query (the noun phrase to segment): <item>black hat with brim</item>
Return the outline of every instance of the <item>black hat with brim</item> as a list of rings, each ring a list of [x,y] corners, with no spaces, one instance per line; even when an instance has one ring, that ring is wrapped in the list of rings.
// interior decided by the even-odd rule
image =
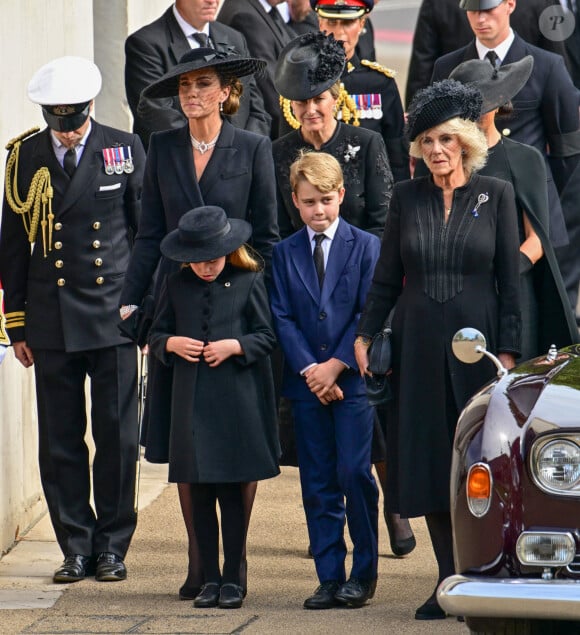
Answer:
[[[337,41],[332,34],[326,35],[321,32],[308,32],[296,38],[286,45],[280,54],[275,72],[274,83],[277,91],[285,98],[298,101],[310,99],[323,93],[336,83],[340,78],[346,64],[346,57],[344,48],[341,42]]]
[[[148,86],[143,91],[143,96],[150,98],[172,97],[179,93],[179,77],[185,73],[206,68],[215,68],[218,73],[237,78],[240,78],[263,70],[266,66],[266,62],[260,59],[240,56],[232,49],[228,51],[220,51],[210,48],[197,48],[187,52],[183,55],[178,64],[156,81]]]
[[[310,0],[311,7],[316,11],[319,16],[329,19],[340,19],[351,20],[359,18],[370,12],[373,8],[374,4],[374,0]]]
[[[469,60],[458,65],[451,73],[449,78],[476,87],[482,93],[483,99],[482,114],[489,112],[506,104],[521,90],[528,80],[532,72],[534,61],[533,56],[529,55],[516,62],[494,68],[487,60]]]
[[[406,133],[409,140],[413,141],[423,132],[456,117],[472,121],[477,121],[481,115],[482,99],[481,91],[470,85],[465,85],[453,79],[445,79],[418,91],[414,97],[408,109]]]
[[[245,220],[228,218],[224,210],[216,206],[205,206],[193,209],[184,214],[179,221],[178,228],[169,233],[161,242],[160,248],[163,255],[171,260],[184,263],[210,261],[232,253],[249,239],[252,233],[252,226]]]

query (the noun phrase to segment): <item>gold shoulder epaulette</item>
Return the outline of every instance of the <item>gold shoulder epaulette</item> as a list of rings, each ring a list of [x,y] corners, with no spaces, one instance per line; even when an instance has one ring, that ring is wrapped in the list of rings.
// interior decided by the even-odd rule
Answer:
[[[390,78],[394,78],[396,75],[396,71],[380,64],[378,62],[374,62],[369,60],[361,60],[361,64],[376,71],[381,73]]]
[[[10,140],[5,146],[6,150],[10,150],[15,144],[24,140],[28,137],[38,132],[41,129],[37,126],[34,126],[16,137]]]

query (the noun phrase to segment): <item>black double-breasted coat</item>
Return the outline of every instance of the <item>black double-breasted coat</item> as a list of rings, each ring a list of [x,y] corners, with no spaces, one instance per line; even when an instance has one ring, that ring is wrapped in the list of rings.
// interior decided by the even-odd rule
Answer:
[[[276,342],[271,320],[267,294],[261,273],[245,271],[226,265],[224,271],[211,284],[202,280],[188,267],[170,275],[160,301],[150,340],[151,351],[165,364],[173,365],[173,378],[169,456],[169,481],[176,482],[207,483],[255,481],[275,476],[279,471],[278,465],[279,449],[273,382],[269,356]],[[243,355],[230,357],[214,369],[201,358],[196,364],[166,351],[167,338],[175,334],[206,341],[235,338],[241,343]]]
[[[395,185],[379,259],[357,333],[371,337],[378,332],[396,303],[392,327],[392,375],[394,399],[389,404],[389,423],[387,430],[388,499],[391,510],[411,517],[449,510],[449,479],[452,441],[458,415],[471,395],[494,376],[494,367],[488,359],[472,365],[464,365],[452,355],[451,342],[456,330],[469,326],[479,329],[486,336],[489,351],[519,353],[520,323],[519,292],[519,242],[514,193],[511,184],[494,178],[474,175],[467,184],[455,190],[451,215],[445,224],[442,190],[433,183],[431,176],[421,177]]]

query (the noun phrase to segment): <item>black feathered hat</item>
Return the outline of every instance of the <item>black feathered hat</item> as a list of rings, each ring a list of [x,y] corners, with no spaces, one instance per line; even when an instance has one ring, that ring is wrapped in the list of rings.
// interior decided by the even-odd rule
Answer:
[[[321,32],[309,32],[296,38],[286,45],[280,54],[275,73],[274,83],[277,91],[285,98],[298,101],[306,100],[321,94],[332,86],[340,79],[346,63],[346,57],[344,48],[341,42],[337,41],[332,34],[326,35]]]
[[[409,107],[406,130],[407,137],[411,141],[415,140],[418,135],[423,132],[455,117],[473,121],[477,121],[481,115],[482,103],[482,96],[480,91],[475,87],[463,84],[453,79],[445,79],[417,92]]]

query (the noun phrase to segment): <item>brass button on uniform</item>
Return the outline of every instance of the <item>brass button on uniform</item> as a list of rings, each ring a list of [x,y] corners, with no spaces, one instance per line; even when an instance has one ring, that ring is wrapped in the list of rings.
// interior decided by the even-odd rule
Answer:
[[[58,222],[54,224],[54,230],[59,231],[62,229],[62,223]]]
[[[93,248],[97,249],[100,248],[101,244],[102,243],[98,240],[94,240],[92,244]]]
[[[94,230],[99,230],[101,226],[101,223],[99,221],[95,221],[92,226]]]
[[[64,260],[56,260],[55,263],[56,268],[62,268],[64,264],[63,261]]]
[[[58,250],[60,250],[62,247],[62,242],[58,241],[57,240],[54,244],[54,248]]]
[[[103,262],[104,261],[100,258],[96,258],[94,262],[95,266],[99,267],[102,266]]]
[[[100,276],[96,278],[96,282],[98,285],[102,285],[104,282],[104,278],[101,276]]]
[[[65,279],[63,278],[59,278],[57,281],[57,285],[61,287],[65,285]]]

